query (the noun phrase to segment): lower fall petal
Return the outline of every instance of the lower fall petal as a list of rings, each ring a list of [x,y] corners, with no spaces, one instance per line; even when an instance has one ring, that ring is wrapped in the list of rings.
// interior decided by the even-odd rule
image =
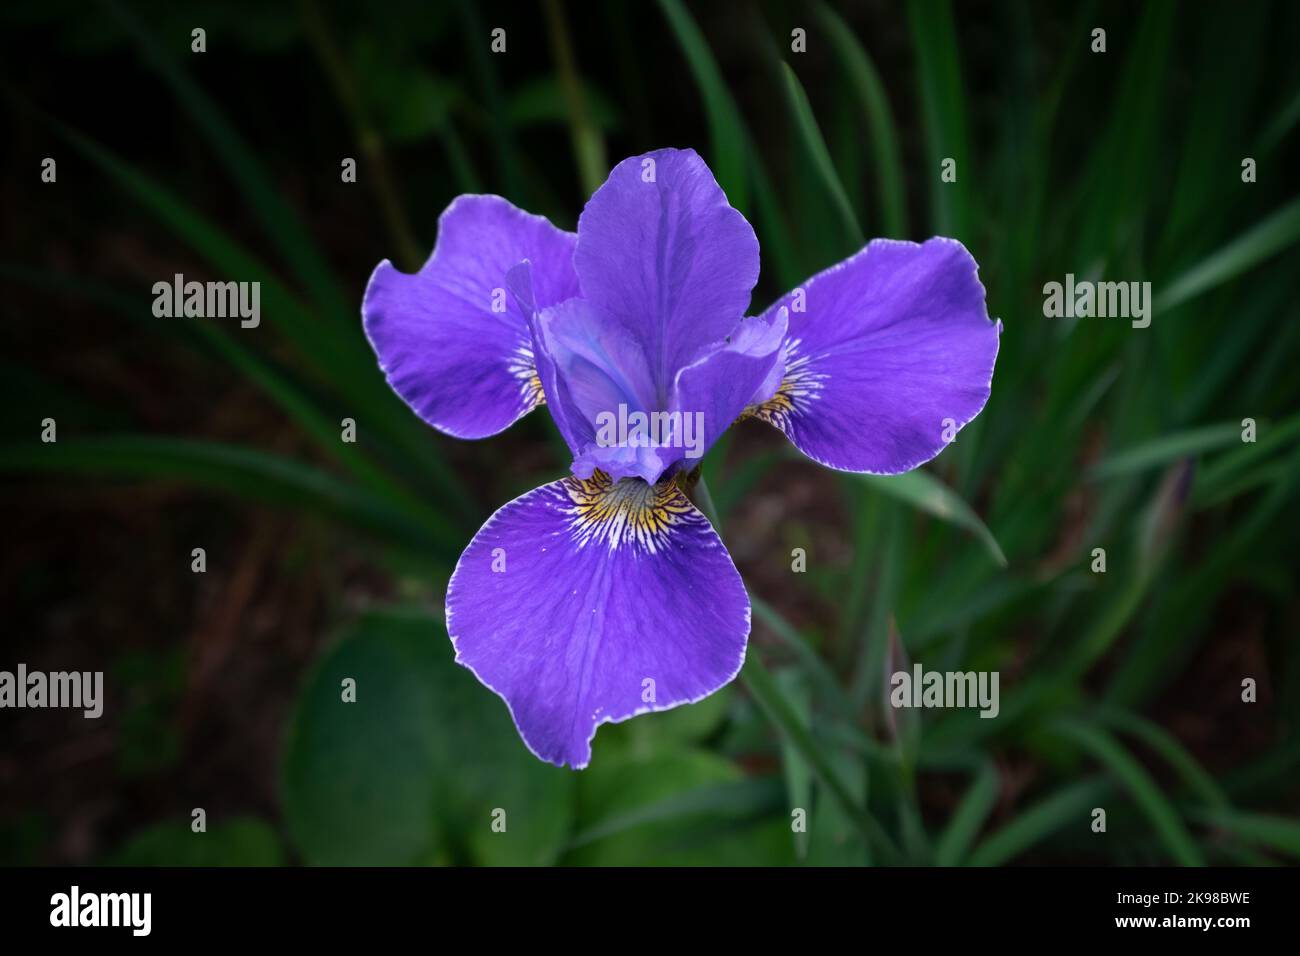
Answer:
[[[385,260],[374,270],[365,294],[362,310],[365,330],[390,385],[417,414],[439,430],[459,438],[480,438],[496,434],[545,400],[534,357],[528,316],[508,289],[508,273],[525,259],[530,262],[529,294],[538,309],[574,296],[579,288],[572,263],[576,235],[558,230],[544,218],[523,212],[499,196],[468,195],[457,198],[440,217],[436,249],[418,273],[407,275]]]
[[[922,244],[876,239],[859,253],[819,274],[777,301],[764,315],[789,308],[785,374],[776,394],[746,411],[776,426],[806,455],[824,465],[846,471],[893,474],[909,471],[936,456],[983,407],[989,396],[1001,325],[989,320],[977,263],[956,239],[934,238]]]
[[[587,766],[597,726],[702,699],[735,678],[743,662],[750,625],[750,605],[741,579],[719,536],[672,480],[653,486],[636,479],[613,480],[599,471],[590,479],[566,478],[535,489],[499,509],[480,530],[461,557],[449,585],[446,604],[447,623],[458,661],[504,699],[525,743],[540,759],[577,768]]]

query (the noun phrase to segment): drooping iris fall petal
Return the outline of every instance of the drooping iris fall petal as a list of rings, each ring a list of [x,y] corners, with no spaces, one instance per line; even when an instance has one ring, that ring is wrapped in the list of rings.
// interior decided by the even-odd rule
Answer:
[[[488,520],[461,556],[449,585],[446,604],[447,626],[459,661],[505,700],[525,743],[541,759],[579,769],[588,763],[597,726],[700,699],[728,683],[741,668],[750,626],[750,607],[743,583],[718,535],[672,480],[653,486],[637,479],[615,481],[598,472],[589,480],[570,477],[542,486],[505,505]]]
[[[525,259],[530,260],[533,295],[542,307],[576,296],[579,284],[572,263],[577,235],[559,230],[542,217],[525,213],[498,196],[468,195],[457,198],[440,217],[435,252],[417,274],[404,274],[385,259],[373,272],[362,305],[365,330],[391,386],[427,423],[457,438],[482,438],[499,432],[545,400],[535,364],[527,318],[515,297],[506,290],[507,271]]]
[[[960,242],[938,237],[921,244],[876,239],[857,254],[815,276],[774,303],[764,315],[789,308],[785,372],[775,396],[757,400],[750,413],[780,428],[806,456],[839,470],[885,474],[903,473],[935,457],[959,429],[979,414],[989,395],[1002,324],[989,321],[977,264]]]

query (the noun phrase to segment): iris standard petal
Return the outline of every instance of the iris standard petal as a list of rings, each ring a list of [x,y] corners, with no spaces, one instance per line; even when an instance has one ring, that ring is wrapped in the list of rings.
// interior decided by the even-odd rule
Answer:
[[[741,320],[717,349],[678,373],[672,400],[680,441],[671,442],[671,463],[682,459],[692,468],[757,395],[768,397],[776,387],[774,374],[779,375],[783,343],[787,335],[787,310],[779,309],[773,314]]]
[[[847,471],[890,474],[907,471],[935,457],[962,427],[976,416],[988,400],[1002,323],[989,320],[976,262],[962,244],[953,239],[933,238],[923,244],[877,239],[854,256],[817,275],[776,302],[767,312],[790,308],[785,372],[776,394],[747,411],[781,429],[802,452],[823,465]]]
[[[745,313],[759,272],[759,248],[753,229],[740,213],[732,208],[704,161],[692,150],[664,149],[623,160],[593,195],[580,216],[574,261],[585,299],[634,339],[647,357],[656,390],[655,407],[667,411],[669,394],[676,373],[696,360],[710,345],[723,339]]]
[[[750,606],[740,577],[718,534],[673,481],[652,486],[633,478],[615,482],[599,471],[590,481],[571,477],[537,488],[501,508],[485,523],[461,557],[447,589],[446,620],[458,661],[504,699],[528,748],[543,760],[580,769],[588,763],[597,726],[699,700],[732,680],[743,662],[750,625]]]
[[[609,320],[585,299],[573,299],[539,312],[534,325],[534,345],[552,406],[553,417],[574,454],[574,474],[587,479],[598,468],[615,478],[635,476],[650,482],[657,480],[665,466],[653,448],[599,443],[601,422],[631,415],[647,415],[653,408],[655,390],[645,353],[623,325]]]
[[[576,296],[579,287],[572,260],[577,235],[559,230],[542,217],[523,212],[499,196],[469,195],[458,197],[441,216],[434,253],[417,274],[403,274],[385,259],[373,272],[362,305],[365,330],[390,385],[427,423],[457,438],[480,438],[497,433],[545,400],[536,368],[527,318],[515,297],[507,292],[507,272],[524,259],[531,261],[531,288],[539,308]]]

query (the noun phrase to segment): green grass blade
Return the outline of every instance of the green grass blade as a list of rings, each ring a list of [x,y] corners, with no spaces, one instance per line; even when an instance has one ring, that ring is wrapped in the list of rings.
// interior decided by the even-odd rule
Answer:
[[[603,136],[591,117],[582,83],[579,77],[572,45],[560,0],[546,0],[543,4],[554,58],[559,76],[580,180],[586,195],[591,195],[604,181],[609,170]]]
[[[491,36],[481,17],[479,5],[469,0],[460,0],[458,4],[465,45],[470,53],[470,66],[482,95],[492,136],[492,143],[504,193],[510,197],[518,197],[523,180],[506,102],[490,49]]]
[[[931,515],[969,531],[982,543],[990,555],[1000,567],[1006,567],[1008,562],[994,535],[967,503],[930,473],[919,468],[903,474],[886,476],[863,474],[855,477],[884,493]]]
[[[962,800],[954,812],[937,845],[934,864],[942,866],[953,866],[959,863],[993,809],[1000,790],[1000,781],[996,767],[991,763],[986,763],[980,768]]]
[[[1121,708],[1104,707],[1097,713],[1102,721],[1120,731],[1131,734],[1140,740],[1161,756],[1179,775],[1191,791],[1208,806],[1216,808],[1227,808],[1230,802],[1224,791],[1175,737],[1157,724]]]
[[[776,191],[704,37],[680,0],[660,0],[660,5],[682,49],[703,99],[709,126],[712,151],[710,166],[732,205],[743,213],[750,215],[749,187],[754,191],[753,204],[761,230],[764,265],[770,260],[780,288],[789,290],[805,278],[805,273],[799,266]]]
[[[784,789],[778,778],[766,777],[713,785],[675,795],[593,823],[576,832],[564,848],[565,852],[650,824],[722,812],[735,819],[756,817],[782,809],[784,805]]]
[[[1154,828],[1157,835],[1175,861],[1181,866],[1204,866],[1206,861],[1183,824],[1177,812],[1143,768],[1108,734],[1084,722],[1072,719],[1060,721],[1055,728],[1061,736],[1078,744],[1114,774],[1129,792]]]
[[[207,322],[172,324],[149,315],[143,317],[130,296],[116,290],[95,288],[83,277],[37,273],[0,262],[0,276],[98,303],[122,313],[126,317],[149,322],[155,329],[190,332],[258,387],[329,455],[337,460],[368,487],[429,520],[442,520],[436,510],[395,482],[391,476],[374,465],[354,444],[340,441],[340,425],[325,416],[317,405],[284,370],[260,358],[237,342],[222,326]]]
[[[1257,152],[1262,155],[1270,153],[1300,121],[1300,92],[1297,92],[1279,112],[1266,128],[1260,138]]]
[[[1223,423],[1162,435],[1110,455],[1091,469],[1090,476],[1093,480],[1103,480],[1130,475],[1184,458],[1198,457],[1208,451],[1226,447],[1241,440],[1241,427],[1234,423]]]
[[[1234,811],[1224,808],[1196,813],[1197,818],[1209,825],[1228,831],[1240,840],[1261,845],[1267,848],[1300,860],[1300,821],[1275,815]]]
[[[1154,309],[1159,312],[1169,311],[1246,272],[1300,240],[1300,198],[1294,200],[1225,246],[1182,273],[1155,296]]]
[[[866,117],[874,159],[884,234],[893,238],[907,238],[906,198],[901,168],[901,156],[896,125],[882,81],[870,58],[842,18],[820,0],[813,7],[814,16],[825,33],[849,81],[849,87]]]
[[[750,652],[741,671],[741,680],[754,698],[764,715],[799,753],[845,814],[861,832],[868,845],[885,861],[897,861],[900,855],[897,848],[872,814],[852,797],[850,789],[838,776],[830,759],[790,703],[781,692],[774,678],[758,658],[758,654]]]
[[[1198,506],[1205,507],[1220,502],[1246,479],[1249,487],[1249,476],[1262,467],[1269,470],[1280,465],[1285,472],[1285,464],[1270,459],[1274,452],[1288,447],[1300,434],[1300,413],[1276,424],[1264,422],[1257,423],[1256,441],[1245,443],[1213,459],[1198,470],[1192,492],[1193,500]]]
[[[148,436],[124,435],[66,440],[48,444],[16,443],[0,446],[0,472],[110,475],[127,478],[179,481],[294,510],[303,510],[346,521],[397,541],[418,546],[437,545],[436,554],[452,560],[463,542],[440,525],[429,527],[413,523],[408,513],[392,507],[387,501],[302,462],[250,448],[221,443]]]
[[[931,184],[931,216],[933,228],[941,234],[969,240],[969,216],[966,190],[975,182],[973,159],[968,146],[965,99],[960,70],[960,59],[951,7],[947,0],[917,0],[907,5],[908,17],[917,59],[921,106],[927,146],[925,177]],[[941,162],[948,157],[956,160],[956,182],[946,183],[941,180]]]
[[[146,207],[221,274],[261,283],[262,310],[270,323],[276,326],[325,379],[339,389],[350,417],[375,429],[401,445],[404,454],[424,469],[436,482],[440,494],[462,507],[473,508],[472,498],[401,403],[388,391],[362,338],[354,332],[317,321],[264,264],[260,262],[170,191],[146,177],[112,153],[73,130],[51,120],[56,130]]]
[[[847,194],[839,178],[805,92],[796,75],[787,63],[782,62],[786,103],[808,160],[816,171],[832,207],[836,212],[847,252],[855,251],[864,244],[864,236]]]
[[[709,165],[732,205],[743,212],[747,209],[746,152],[746,135],[738,111],[719,69],[698,26],[680,0],[659,0],[659,5],[679,43],[704,99],[712,149]]]
[[[1094,777],[1069,785],[1021,812],[1007,824],[984,840],[966,860],[966,865],[988,867],[1001,865],[1013,860],[1027,850],[1063,828],[1073,826],[1084,832],[1089,824],[1089,811],[1114,790],[1112,785],[1102,777]]]
[[[144,53],[146,59],[161,75],[229,171],[246,197],[249,206],[320,309],[338,323],[351,322],[355,314],[335,281],[328,264],[318,250],[309,234],[258,161],[254,152],[201,89],[125,4],[110,2],[109,7]]]
[[[810,676],[814,678],[831,702],[844,713],[850,713],[852,709],[848,699],[829,667],[817,652],[803,637],[796,628],[783,617],[771,605],[751,593],[750,598],[754,616],[771,630],[797,657]]]

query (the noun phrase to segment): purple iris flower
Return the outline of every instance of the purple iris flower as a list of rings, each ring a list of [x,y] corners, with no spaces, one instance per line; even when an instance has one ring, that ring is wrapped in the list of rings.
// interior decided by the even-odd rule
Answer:
[[[586,204],[574,235],[491,195],[462,195],[441,215],[436,250],[418,274],[405,275],[384,260],[372,275],[363,303],[364,327],[391,386],[429,425],[458,438],[486,438],[545,403],[573,455],[572,473],[503,505],[481,528],[458,561],[446,595],[446,623],[458,661],[504,699],[526,745],[543,761],[583,768],[598,725],[699,700],[733,680],[743,663],[752,615],[744,585],[720,537],[688,496],[697,459],[735,420],[752,416],[779,428],[803,454],[830,468],[877,474],[903,473],[931,459],[982,409],[989,395],[1001,326],[989,320],[975,260],[957,240],[936,237],[922,244],[880,239],[789,292],[757,317],[745,317],[759,272],[759,246],[750,224],[734,208],[695,151],[664,149],[622,161]]]

